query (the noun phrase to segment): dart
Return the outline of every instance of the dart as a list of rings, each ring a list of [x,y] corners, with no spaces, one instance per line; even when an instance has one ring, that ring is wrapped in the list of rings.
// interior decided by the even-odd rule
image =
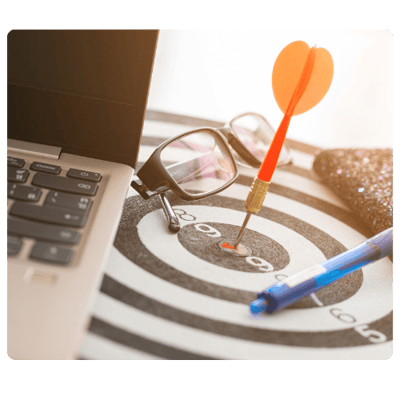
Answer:
[[[320,102],[327,92],[332,81],[333,73],[333,62],[330,54],[325,48],[309,47],[304,41],[295,41],[286,46],[277,57],[273,68],[272,81],[273,91],[275,99],[284,116],[276,132],[265,157],[253,182],[245,203],[245,207],[247,214],[235,242],[232,247],[236,249],[242,238],[251,215],[256,214],[261,208],[269,187],[272,176],[276,168],[282,147],[284,143],[291,117],[308,111]]]

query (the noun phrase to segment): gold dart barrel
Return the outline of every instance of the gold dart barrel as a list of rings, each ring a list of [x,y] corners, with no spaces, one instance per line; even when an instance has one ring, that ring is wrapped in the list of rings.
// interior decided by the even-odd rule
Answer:
[[[244,223],[243,223],[237,238],[234,245],[235,249],[239,243],[243,235],[251,215],[252,214],[257,214],[261,208],[267,192],[270,184],[271,183],[260,180],[257,177],[253,180],[250,191],[248,195],[245,203],[245,207],[247,214]]]
[[[250,191],[247,197],[245,204],[245,208],[247,212],[253,214],[257,214],[262,206],[264,200],[269,187],[270,183],[259,179],[257,177],[253,180]]]

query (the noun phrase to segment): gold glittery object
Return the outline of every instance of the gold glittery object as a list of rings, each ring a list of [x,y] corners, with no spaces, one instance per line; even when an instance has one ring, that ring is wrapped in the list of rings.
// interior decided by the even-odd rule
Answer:
[[[338,196],[342,198],[349,207],[362,218],[373,234],[378,233],[393,226],[393,154],[392,149],[335,149],[323,151],[317,154],[312,168],[321,178]]]

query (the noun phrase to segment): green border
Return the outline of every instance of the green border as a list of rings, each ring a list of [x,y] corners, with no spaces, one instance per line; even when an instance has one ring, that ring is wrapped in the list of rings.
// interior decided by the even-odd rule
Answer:
[[[266,397],[333,396],[340,398],[354,396],[365,398],[387,396],[388,389],[395,387],[395,358],[383,363],[282,363],[251,362],[229,363],[161,363],[39,362],[13,362],[6,357],[6,268],[3,268],[1,277],[3,290],[1,343],[3,348],[2,365],[3,390],[14,398],[22,399],[37,396],[44,398],[98,396],[114,398],[124,395],[140,398],[154,398],[158,396],[174,398],[209,398],[234,396],[243,398],[262,395]],[[9,0],[1,9],[1,72],[2,76],[1,109],[3,132],[1,137],[4,165],[0,170],[4,189],[6,185],[6,46],[7,32],[13,28],[227,28],[326,28],[389,28],[394,33],[398,12],[394,10],[392,1],[362,2],[352,5],[348,1],[324,2],[288,2],[223,2],[207,1],[197,2],[181,1],[105,2],[71,1],[65,2],[45,1]],[[6,263],[6,217],[4,212],[2,220],[2,258],[4,267]],[[0,200],[6,204],[5,193]]]

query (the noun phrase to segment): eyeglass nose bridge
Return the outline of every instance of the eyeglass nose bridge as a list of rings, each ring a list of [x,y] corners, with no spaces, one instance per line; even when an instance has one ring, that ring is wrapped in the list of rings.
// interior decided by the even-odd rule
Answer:
[[[232,134],[232,129],[227,125],[222,127],[217,128],[213,128],[219,132],[227,139],[230,134]]]
[[[252,167],[258,168],[262,163],[256,159],[249,151],[246,147],[236,136],[233,132],[232,128],[228,125],[220,128],[214,128],[222,134],[228,143],[245,162]]]

